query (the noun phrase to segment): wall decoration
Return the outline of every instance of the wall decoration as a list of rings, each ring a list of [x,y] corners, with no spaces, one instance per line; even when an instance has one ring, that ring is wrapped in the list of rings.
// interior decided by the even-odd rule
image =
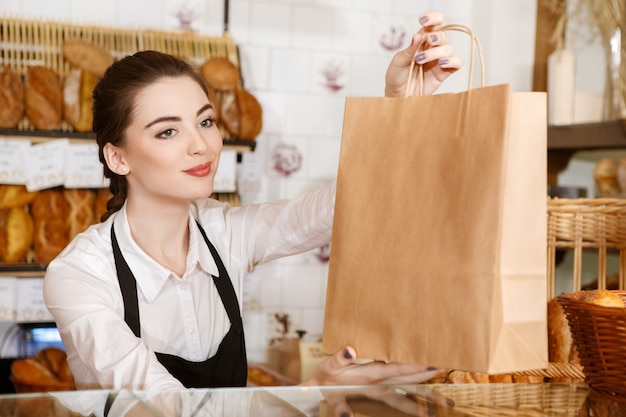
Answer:
[[[301,169],[303,156],[296,146],[282,143],[284,144],[279,144],[272,150],[272,166],[275,171],[282,176],[288,177],[297,172]]]
[[[406,30],[402,27],[394,24],[390,24],[387,31],[380,34],[378,41],[381,47],[386,50],[391,51],[395,51],[403,47],[406,41],[407,35]]]
[[[177,19],[179,24],[178,29],[184,31],[194,31],[192,25],[195,19],[199,17],[199,15],[196,11],[196,7],[188,2],[186,2],[177,6],[176,10],[173,14]]]
[[[323,77],[324,81],[324,85],[329,91],[336,92],[344,88],[344,86],[340,79],[345,72],[340,62],[333,61],[329,61],[320,71]]]

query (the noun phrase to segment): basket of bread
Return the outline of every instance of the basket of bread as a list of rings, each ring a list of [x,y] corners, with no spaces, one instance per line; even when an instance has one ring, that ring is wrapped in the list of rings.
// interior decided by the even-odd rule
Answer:
[[[624,301],[626,297],[626,291],[620,290],[613,290],[595,289],[597,290],[577,291],[561,294],[556,298],[563,307],[586,380],[590,388],[599,393],[617,401],[626,402],[626,384],[624,384],[624,369],[626,369],[626,310]]]

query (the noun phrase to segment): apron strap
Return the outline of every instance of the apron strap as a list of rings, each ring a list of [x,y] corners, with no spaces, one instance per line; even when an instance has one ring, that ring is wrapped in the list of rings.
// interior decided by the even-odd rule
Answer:
[[[111,235],[112,245],[118,280],[123,298],[124,308],[124,319],[135,335],[137,337],[141,337],[139,312],[137,290],[136,282],[132,273],[127,263],[121,253],[116,237],[113,225],[111,226]],[[124,276],[129,276],[134,279],[123,279]]]

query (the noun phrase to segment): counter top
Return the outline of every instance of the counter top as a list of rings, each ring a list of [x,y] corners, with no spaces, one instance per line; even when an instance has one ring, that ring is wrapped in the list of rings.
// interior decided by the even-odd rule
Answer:
[[[0,416],[21,417],[42,415],[56,417],[103,416],[107,408],[111,417],[193,416],[256,417],[317,416],[322,417],[339,416],[350,409],[355,417],[393,416],[398,417],[409,416],[474,417],[490,416],[557,417],[614,417],[626,415],[626,401],[614,401],[593,392],[584,384],[547,383],[543,384],[455,384],[333,387],[263,387],[215,389],[196,389],[177,392],[142,392],[76,391],[7,395],[0,395]]]

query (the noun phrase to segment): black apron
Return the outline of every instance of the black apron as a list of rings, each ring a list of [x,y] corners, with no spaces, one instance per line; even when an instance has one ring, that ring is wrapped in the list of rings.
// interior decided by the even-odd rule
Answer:
[[[247,379],[247,362],[243,326],[237,298],[229,276],[217,251],[209,241],[204,230],[198,223],[202,235],[218,267],[219,277],[212,276],[214,282],[231,323],[231,327],[220,344],[216,354],[202,362],[194,362],[166,353],[156,353],[157,358],[164,367],[187,388],[242,387],[246,385]],[[137,337],[141,337],[136,280],[128,265],[122,255],[112,225],[111,232],[112,244],[118,279],[122,293],[125,311],[124,317],[125,321]]]

